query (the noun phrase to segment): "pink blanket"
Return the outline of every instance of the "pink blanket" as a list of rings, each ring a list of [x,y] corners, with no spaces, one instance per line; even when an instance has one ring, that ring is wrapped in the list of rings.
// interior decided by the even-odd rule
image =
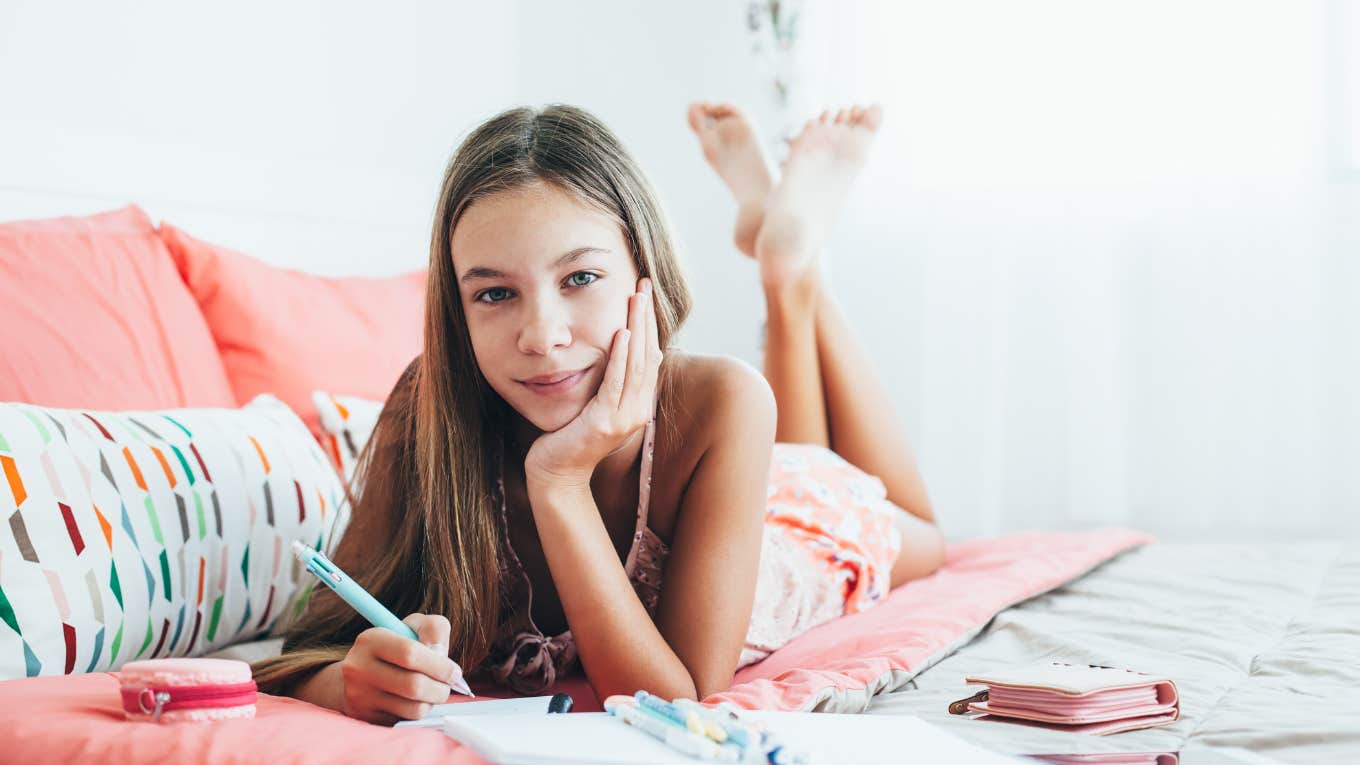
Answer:
[[[705,699],[709,702],[728,700],[744,708],[851,713],[865,710],[872,695],[897,689],[975,636],[999,611],[1071,581],[1119,553],[1153,540],[1151,536],[1133,530],[1110,529],[1083,533],[1026,532],[950,545],[944,566],[932,576],[904,584],[873,609],[828,623],[803,635],[760,662],[738,672],[733,688]]]
[[[952,545],[945,566],[933,576],[901,587],[874,609],[814,629],[761,662],[738,673],[734,687],[707,700],[730,700],[744,707],[794,710],[853,711],[864,709],[873,694],[898,687],[972,637],[1000,610],[1070,581],[1124,550],[1151,540],[1147,535],[1123,529],[1082,533],[1031,532]],[[149,762],[386,762],[398,751],[404,763],[478,763],[482,761],[435,730],[375,727],[293,699],[260,694],[256,719],[200,724],[161,725],[124,722],[114,673],[0,681],[0,707],[6,710],[7,721],[0,729],[0,760],[27,763],[93,761],[137,765]],[[580,709],[599,708],[580,679],[569,683]]]

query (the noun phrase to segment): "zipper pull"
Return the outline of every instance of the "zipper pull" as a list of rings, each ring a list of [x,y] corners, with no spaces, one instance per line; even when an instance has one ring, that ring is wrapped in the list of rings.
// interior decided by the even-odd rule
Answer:
[[[152,714],[152,722],[158,722],[163,709],[171,700],[170,694],[166,690],[154,691],[150,688],[143,688],[137,697],[138,707],[143,714]],[[148,710],[146,703],[148,695],[154,707]]]
[[[155,703],[152,719],[153,722],[158,722],[164,706],[171,700],[170,694],[165,691],[160,691],[155,693],[154,697]]]
[[[958,701],[952,702],[949,706],[949,714],[959,715],[967,713],[969,704],[977,702],[983,702],[988,700],[988,690],[983,690],[978,693],[970,697]]]

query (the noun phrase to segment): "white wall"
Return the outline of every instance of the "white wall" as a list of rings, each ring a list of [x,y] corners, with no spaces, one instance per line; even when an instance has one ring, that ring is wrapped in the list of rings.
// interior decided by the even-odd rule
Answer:
[[[427,259],[431,208],[443,165],[460,135],[515,96],[516,4],[430,0],[380,4],[351,2],[237,2],[226,5],[159,0],[117,3],[2,0],[0,15],[0,218],[97,210],[132,202],[194,234],[235,246],[273,262],[328,273],[391,273],[416,267]]]
[[[802,107],[874,98],[888,109],[884,132],[828,250],[836,290],[876,355],[917,449],[946,529],[953,538],[1020,527],[1125,523],[1176,536],[1360,535],[1360,308],[1360,173],[1345,168],[1360,84],[1345,81],[1354,1],[1084,3],[1077,0],[812,3],[804,43]],[[208,5],[0,2],[0,219],[101,209],[132,201],[196,234],[280,263],[328,273],[390,273],[423,263],[435,190],[450,149],[479,120],[512,103],[572,102],[596,111],[624,138],[661,192],[681,239],[698,303],[682,345],[756,360],[761,303],[752,267],[729,244],[734,204],[703,161],[682,117],[690,99],[741,101],[770,123],[767,75],[751,62],[743,2],[712,0],[673,4],[604,0],[577,2]]]
[[[1360,101],[1360,82],[1337,82],[1338,46],[1360,44],[1335,33],[1346,3],[1143,2],[1118,4],[1049,0],[1021,4],[971,1],[943,4],[859,3],[847,56],[832,60],[830,100],[879,96],[892,114],[852,218],[841,230],[839,288],[863,296],[849,306],[876,345],[903,351],[885,370],[900,391],[937,500],[975,530],[1118,521],[1175,535],[1294,536],[1330,531],[1360,537],[1360,311],[1353,300],[1360,285],[1360,188],[1327,141],[1346,93]],[[885,321],[893,295],[905,296],[900,322]]]

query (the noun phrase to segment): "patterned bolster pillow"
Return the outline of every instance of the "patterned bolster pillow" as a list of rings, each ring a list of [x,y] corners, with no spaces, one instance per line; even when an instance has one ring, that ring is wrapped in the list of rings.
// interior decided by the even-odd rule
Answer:
[[[288,549],[294,538],[318,549],[333,550],[348,520],[340,481],[321,448],[297,415],[275,397],[262,394],[241,409],[192,409],[109,413],[0,402],[0,679],[114,670],[131,660],[200,655],[259,635],[277,635],[302,611],[311,583]]]
[[[363,449],[372,435],[385,402],[354,396],[338,395],[318,390],[312,396],[319,416],[322,432],[320,438],[340,472],[343,482],[357,494],[359,486],[353,484],[360,467],[358,462]]]

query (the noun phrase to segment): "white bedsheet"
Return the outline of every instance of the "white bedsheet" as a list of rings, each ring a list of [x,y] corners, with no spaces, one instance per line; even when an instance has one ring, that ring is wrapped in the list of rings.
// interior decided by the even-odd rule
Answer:
[[[1021,754],[1121,751],[1175,752],[1188,746],[1242,747],[1288,763],[1360,763],[1360,542],[1305,543],[1158,543],[1127,553],[1070,584],[1002,612],[974,640],[897,691],[876,698],[868,713],[915,715],[998,752]],[[1033,661],[1058,661],[1118,666],[1169,676],[1178,683],[1183,717],[1170,726],[1097,738],[948,715],[947,704],[979,690],[962,682],[968,674]]]

